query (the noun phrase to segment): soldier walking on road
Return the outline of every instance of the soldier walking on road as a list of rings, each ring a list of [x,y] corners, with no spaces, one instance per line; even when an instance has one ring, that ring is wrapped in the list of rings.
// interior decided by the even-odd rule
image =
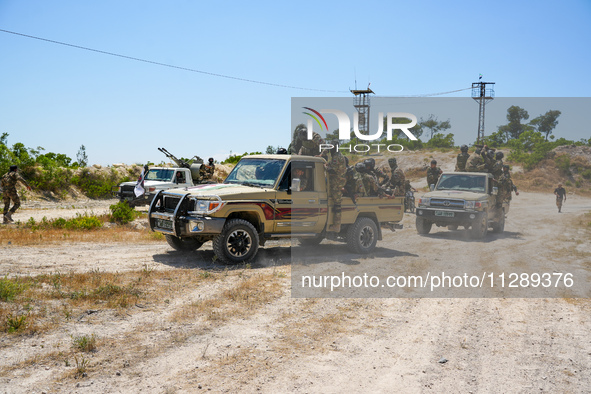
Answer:
[[[559,183],[557,188],[553,191],[556,197],[556,203],[558,210],[559,213],[561,213],[562,203],[563,205],[563,200],[566,201],[566,190],[563,188],[561,183]]]
[[[468,146],[466,145],[462,145],[460,149],[461,151],[462,152],[457,155],[456,161],[456,165],[455,170],[457,172],[465,172],[466,170],[466,165],[470,155],[468,152]]]
[[[439,178],[439,177],[442,173],[442,170],[438,167],[437,166],[437,162],[436,160],[432,160],[430,166],[430,167],[427,171],[427,183],[429,188],[431,184],[436,185]]]
[[[24,184],[29,191],[31,188],[27,182],[17,173],[17,165],[11,165],[9,171],[9,172],[3,175],[1,179],[1,184],[3,191],[4,211],[3,222],[6,223],[13,222],[12,215],[20,206],[20,199],[16,190],[16,185],[18,181]],[[11,199],[13,203],[13,207],[9,210]]]
[[[500,208],[503,202],[511,202],[513,190],[518,197],[519,193],[517,190],[517,187],[513,184],[509,170],[509,165],[505,164],[503,166],[503,173],[500,177],[498,181],[499,189],[497,197],[497,204]]]

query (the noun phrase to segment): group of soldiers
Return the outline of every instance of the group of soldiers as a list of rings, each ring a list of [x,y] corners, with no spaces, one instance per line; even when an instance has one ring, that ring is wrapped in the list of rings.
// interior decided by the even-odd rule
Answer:
[[[390,176],[375,166],[375,160],[370,158],[358,163],[353,166],[349,166],[348,159],[337,150],[338,142],[329,143],[333,148],[324,150],[319,154],[319,146],[325,142],[318,133],[313,133],[313,138],[308,141],[306,129],[300,129],[295,133],[290,149],[292,154],[324,157],[327,162],[326,168],[328,175],[328,193],[333,202],[333,223],[326,229],[330,232],[339,232],[341,227],[341,205],[343,196],[350,197],[355,204],[358,197],[375,196],[382,198],[405,195],[407,190],[411,189],[410,182],[405,181],[404,173],[399,169],[395,158],[389,158]]]
[[[476,145],[476,150],[472,155],[468,154],[468,145],[462,145],[460,149],[461,150],[456,159],[456,166],[455,171],[460,172],[487,172],[492,174],[494,181],[498,187],[497,204],[500,205],[504,202],[509,202],[512,197],[512,191],[519,195],[517,188],[513,183],[509,169],[509,165],[503,163],[504,156],[503,152],[495,152],[495,148],[490,148],[486,145]]]

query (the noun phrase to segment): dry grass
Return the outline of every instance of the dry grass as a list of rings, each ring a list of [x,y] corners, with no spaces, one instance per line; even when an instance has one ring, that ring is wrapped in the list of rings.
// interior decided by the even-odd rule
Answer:
[[[43,245],[52,244],[57,245],[68,242],[122,242],[126,243],[149,242],[162,242],[164,238],[163,234],[156,232],[152,232],[148,229],[137,230],[126,226],[118,226],[111,228],[104,228],[92,230],[75,230],[53,229],[33,230],[21,227],[7,227],[0,229],[0,245],[11,245],[22,246]]]

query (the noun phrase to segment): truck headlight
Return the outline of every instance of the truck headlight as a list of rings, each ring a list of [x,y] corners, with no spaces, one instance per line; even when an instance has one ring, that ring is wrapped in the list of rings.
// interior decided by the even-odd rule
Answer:
[[[464,208],[467,209],[477,209],[481,208],[482,205],[481,202],[477,201],[465,201]]]
[[[424,198],[419,198],[419,206],[430,206],[430,198],[426,198],[422,197]]]
[[[194,211],[190,211],[189,214],[206,215],[213,213],[217,211],[222,208],[225,204],[225,202],[221,200],[220,196],[199,196],[198,199],[194,199],[195,203],[195,207]]]

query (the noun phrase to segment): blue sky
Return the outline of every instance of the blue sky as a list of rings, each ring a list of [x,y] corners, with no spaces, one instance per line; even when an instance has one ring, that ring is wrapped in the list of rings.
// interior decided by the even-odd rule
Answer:
[[[80,145],[85,144],[90,162],[99,164],[160,162],[164,157],[156,148],[162,146],[178,156],[223,159],[231,153],[262,150],[268,145],[288,145],[292,97],[349,97],[348,88],[365,88],[369,82],[378,96],[414,96],[468,88],[482,73],[485,80],[495,82],[496,97],[590,97],[589,71],[591,67],[591,2],[587,0],[556,2],[393,1],[285,2],[118,1],[114,2],[0,0],[0,29],[170,65],[251,80],[318,90],[298,89],[251,83],[121,58],[0,32],[0,133],[9,133],[9,145],[18,142],[75,157]],[[443,96],[469,98],[469,90]]]

